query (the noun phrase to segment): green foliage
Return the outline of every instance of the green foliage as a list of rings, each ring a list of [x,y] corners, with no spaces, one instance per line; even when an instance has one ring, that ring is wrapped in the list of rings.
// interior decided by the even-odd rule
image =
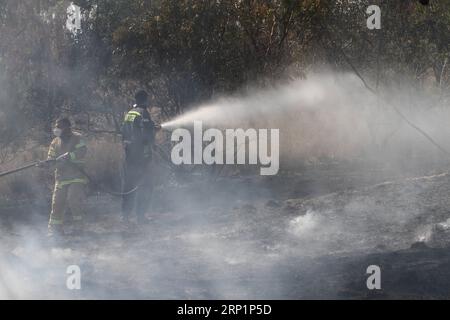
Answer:
[[[73,2],[81,7],[83,12],[82,31],[76,35],[65,31],[66,9],[70,2],[65,0],[2,0],[0,4],[0,135],[3,144],[20,145],[19,141],[31,137],[48,142],[52,120],[63,112],[77,117],[79,126],[86,131],[88,121],[95,127],[112,130],[117,129],[122,113],[130,104],[133,91],[139,87],[145,87],[153,93],[154,103],[164,108],[165,114],[179,113],[189,107],[219,94],[233,92],[251,84],[265,85],[290,76],[304,76],[312,68],[331,67],[339,69],[350,69],[349,62],[370,80],[392,82],[392,75],[400,74],[419,82],[423,74],[432,69],[442,89],[448,90],[449,82],[448,70],[450,23],[450,3],[446,1],[432,1],[426,8],[415,1],[379,1],[382,11],[382,30],[370,30],[366,28],[366,8],[374,1],[272,0],[158,0],[78,0]]]

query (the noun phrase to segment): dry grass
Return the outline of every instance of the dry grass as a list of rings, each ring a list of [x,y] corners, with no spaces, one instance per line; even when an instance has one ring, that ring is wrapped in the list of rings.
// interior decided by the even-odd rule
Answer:
[[[88,150],[86,169],[88,173],[95,181],[95,183],[108,186],[113,186],[115,190],[120,187],[123,156],[123,150],[120,142],[116,142],[106,139],[93,139],[88,142]]]
[[[53,170],[51,169],[30,168],[28,170],[0,178],[0,202],[6,202],[18,200],[28,200],[44,197],[49,198],[54,183]],[[87,139],[88,150],[86,170],[95,181],[103,185],[114,186],[114,190],[120,186],[120,180],[121,162],[123,157],[121,144],[107,139]],[[47,152],[47,146],[36,146],[24,151],[19,152],[14,155],[14,160],[0,166],[0,171],[10,170],[31,163],[40,159],[45,159]]]
[[[0,201],[19,200],[25,200],[34,199],[41,196],[50,190],[52,181],[53,181],[51,173],[42,169],[32,168],[31,169],[21,172],[0,178]],[[24,151],[14,153],[13,160],[3,164],[0,167],[0,171],[7,171],[36,161],[39,159],[44,159],[46,154],[46,148],[34,146]]]

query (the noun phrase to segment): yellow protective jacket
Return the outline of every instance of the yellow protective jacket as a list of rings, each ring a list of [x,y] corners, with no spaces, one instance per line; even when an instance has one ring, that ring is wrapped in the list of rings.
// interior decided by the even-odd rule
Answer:
[[[87,149],[85,141],[79,133],[72,132],[69,138],[68,138],[63,141],[60,137],[56,137],[51,144],[48,153],[48,159],[54,159],[68,152],[69,152],[70,158],[65,162],[57,163],[55,173],[55,182],[57,186],[62,187],[62,186],[74,183],[87,183],[87,179],[82,172],[75,167],[77,166],[82,167],[84,166]]]

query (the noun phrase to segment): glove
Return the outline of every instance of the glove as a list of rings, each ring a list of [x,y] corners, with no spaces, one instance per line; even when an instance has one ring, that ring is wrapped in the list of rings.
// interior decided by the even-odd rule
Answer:
[[[56,161],[60,162],[59,161],[60,161],[63,162],[61,161],[66,161],[70,159],[70,155],[69,152],[67,152],[56,158]]]

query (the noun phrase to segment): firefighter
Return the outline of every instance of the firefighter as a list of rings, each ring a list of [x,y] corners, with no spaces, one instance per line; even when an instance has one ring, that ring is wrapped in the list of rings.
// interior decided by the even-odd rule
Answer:
[[[135,95],[135,103],[131,109],[125,116],[122,128],[122,135],[125,157],[123,170],[124,174],[123,179],[122,218],[122,222],[128,225],[131,214],[135,211],[138,223],[142,224],[148,221],[145,215],[149,205],[154,185],[151,172],[152,168],[151,164],[152,160],[152,147],[154,143],[156,131],[159,127],[152,121],[149,110],[149,98],[147,92],[140,90]]]
[[[84,208],[84,203],[86,198],[85,191],[88,180],[76,166],[83,167],[87,148],[85,142],[80,134],[72,131],[71,126],[71,121],[67,118],[60,118],[56,122],[53,132],[56,137],[51,143],[48,153],[48,160],[53,160],[57,159],[55,173],[55,184],[52,199],[52,205],[48,228],[48,235],[51,237],[64,235],[64,218],[66,209],[69,208],[72,214],[75,233],[81,233],[83,228]]]

